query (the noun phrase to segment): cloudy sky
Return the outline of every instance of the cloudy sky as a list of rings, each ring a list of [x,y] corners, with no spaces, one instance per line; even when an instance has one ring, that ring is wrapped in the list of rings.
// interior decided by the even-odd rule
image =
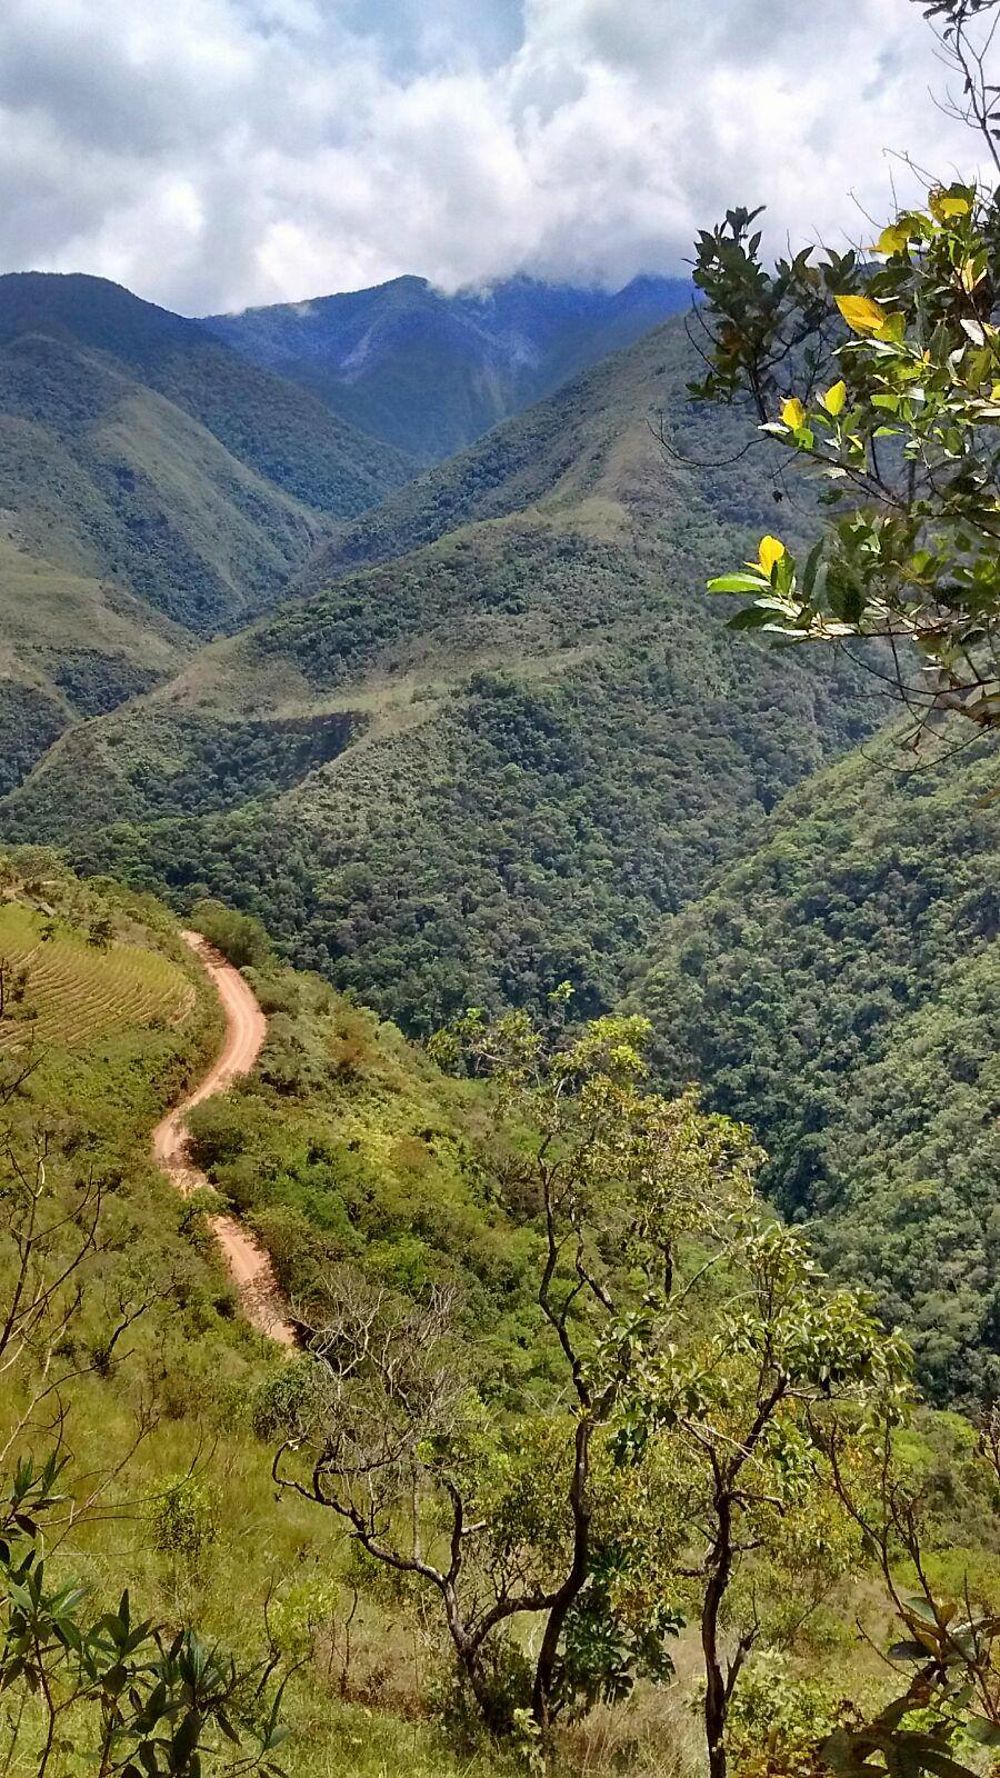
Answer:
[[[538,275],[618,284],[640,270],[680,271],[694,231],[734,202],[767,202],[775,235],[865,236],[860,207],[882,215],[890,201],[891,150],[911,150],[940,175],[975,156],[975,143],[934,109],[927,86],[942,79],[927,29],[911,0],[1,0],[0,26],[0,269],[79,269],[108,276],[182,312],[199,313],[354,288],[415,271],[450,289],[524,269]]]

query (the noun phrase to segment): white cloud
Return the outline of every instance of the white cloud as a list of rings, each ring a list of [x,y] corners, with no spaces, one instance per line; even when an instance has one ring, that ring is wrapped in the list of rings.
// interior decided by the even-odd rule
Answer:
[[[696,228],[714,220],[730,202],[768,203],[774,237],[862,234],[861,208],[881,214],[889,206],[890,150],[910,149],[938,172],[976,159],[976,144],[937,110],[926,89],[939,75],[926,25],[906,0],[481,0],[135,0],[6,0],[0,14],[0,267],[96,271],[188,313],[317,295],[417,271],[450,288],[523,269],[548,276],[620,282],[639,270],[680,270]]]

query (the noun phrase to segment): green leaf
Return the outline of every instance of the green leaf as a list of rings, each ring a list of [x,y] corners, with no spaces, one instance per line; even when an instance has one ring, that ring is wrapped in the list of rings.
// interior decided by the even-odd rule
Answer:
[[[825,545],[825,541],[821,538],[809,552],[803,571],[802,587],[804,602],[809,603]]]
[[[197,1715],[190,1711],[181,1722],[172,1739],[171,1746],[171,1754],[176,1763],[181,1766],[190,1759],[198,1743],[200,1729]]]
[[[977,1744],[988,1747],[1000,1746],[1000,1726],[983,1717],[973,1716],[963,1726],[963,1734]]]
[[[234,1744],[239,1745],[241,1739],[220,1707],[215,1711],[215,1718],[224,1735]]]
[[[978,1778],[972,1769],[956,1760],[946,1753],[928,1750],[920,1756],[924,1767],[938,1778]]]
[[[905,1605],[908,1612],[921,1618],[932,1625],[936,1626],[938,1622],[938,1615],[933,1606],[923,1595],[909,1597],[905,1601]]]
[[[737,572],[708,581],[708,592],[720,594],[747,593],[759,593],[763,586],[770,584],[760,575]]]

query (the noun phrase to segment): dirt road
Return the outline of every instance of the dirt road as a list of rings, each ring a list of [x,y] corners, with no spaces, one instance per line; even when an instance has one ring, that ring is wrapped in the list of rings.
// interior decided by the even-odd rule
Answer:
[[[226,1038],[219,1056],[195,1090],[170,1111],[153,1132],[153,1155],[160,1168],[185,1196],[210,1183],[204,1174],[191,1164],[188,1147],[189,1135],[186,1119],[192,1109],[253,1069],[266,1035],[266,1020],[252,991],[242,975],[198,933],[184,932],[181,936],[193,950],[215,986],[226,1016]],[[296,1346],[296,1335],[279,1292],[268,1254],[234,1218],[218,1215],[208,1220],[223,1252],[247,1317],[258,1330],[287,1348]]]

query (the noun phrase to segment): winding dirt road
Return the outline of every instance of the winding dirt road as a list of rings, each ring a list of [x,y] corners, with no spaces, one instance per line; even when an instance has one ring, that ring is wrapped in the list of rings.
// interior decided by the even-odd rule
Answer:
[[[170,1111],[153,1132],[153,1155],[160,1168],[183,1195],[211,1185],[204,1173],[190,1163],[187,1117],[192,1109],[253,1069],[266,1036],[266,1019],[244,976],[199,934],[187,931],[180,935],[193,950],[217,990],[226,1018],[226,1036],[222,1051],[197,1088]],[[210,1226],[224,1254],[231,1275],[237,1287],[244,1312],[254,1328],[289,1349],[297,1345],[295,1331],[287,1315],[267,1253],[233,1217],[218,1215],[208,1218]]]

